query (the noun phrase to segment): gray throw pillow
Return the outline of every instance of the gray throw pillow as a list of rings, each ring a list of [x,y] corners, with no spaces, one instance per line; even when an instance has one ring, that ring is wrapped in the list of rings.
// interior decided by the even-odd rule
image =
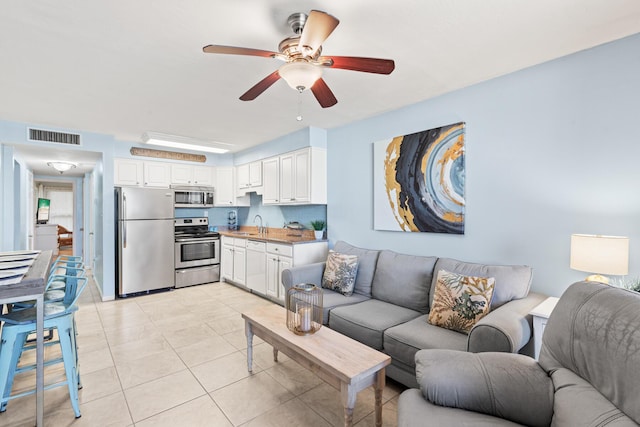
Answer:
[[[328,289],[338,292],[346,296],[351,296],[353,293],[358,266],[358,257],[354,255],[341,254],[330,250],[327,260],[325,269],[322,280],[322,287]]]

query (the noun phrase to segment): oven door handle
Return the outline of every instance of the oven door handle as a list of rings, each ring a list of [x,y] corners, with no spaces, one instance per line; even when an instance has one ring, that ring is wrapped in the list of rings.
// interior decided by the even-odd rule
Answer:
[[[179,243],[191,243],[195,242],[208,243],[214,243],[220,239],[218,238],[176,238],[175,241]]]

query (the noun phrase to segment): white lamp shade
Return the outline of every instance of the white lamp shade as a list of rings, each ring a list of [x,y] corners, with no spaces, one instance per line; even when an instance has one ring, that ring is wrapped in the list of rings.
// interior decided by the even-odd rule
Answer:
[[[570,268],[581,271],[600,274],[619,275],[628,275],[629,243],[628,237],[596,235],[572,234],[571,242]]]
[[[313,65],[307,62],[301,61],[297,62],[293,62],[287,63],[281,66],[278,71],[279,74],[288,84],[292,88],[300,91],[311,88],[316,81],[321,77],[322,71],[321,67]]]

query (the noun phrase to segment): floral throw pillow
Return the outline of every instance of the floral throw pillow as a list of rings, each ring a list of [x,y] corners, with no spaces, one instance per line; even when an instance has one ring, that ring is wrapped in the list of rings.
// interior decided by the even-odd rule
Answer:
[[[428,320],[431,324],[456,331],[468,334],[475,324],[490,311],[490,304],[495,285],[495,278],[466,276],[441,270],[438,273],[434,297]]]
[[[329,252],[322,280],[322,287],[328,289],[338,292],[346,296],[351,296],[353,292],[354,288],[358,265],[358,257],[354,255],[341,254],[330,250]]]

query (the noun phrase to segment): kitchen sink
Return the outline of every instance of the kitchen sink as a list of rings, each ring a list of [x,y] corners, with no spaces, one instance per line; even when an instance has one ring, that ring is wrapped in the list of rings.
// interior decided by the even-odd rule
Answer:
[[[235,235],[246,236],[254,236],[258,234],[247,232],[235,231],[231,233]]]

